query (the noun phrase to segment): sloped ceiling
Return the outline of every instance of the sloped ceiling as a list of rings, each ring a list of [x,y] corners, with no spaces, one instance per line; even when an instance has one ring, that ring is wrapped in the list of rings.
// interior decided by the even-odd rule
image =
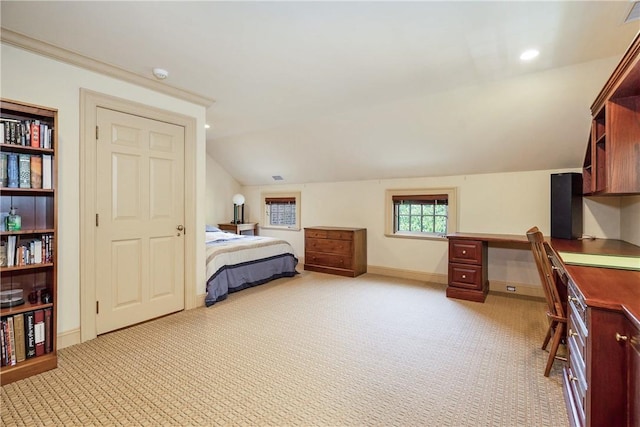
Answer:
[[[286,183],[320,182],[581,167],[589,129],[589,107],[640,27],[640,21],[623,23],[633,4],[627,1],[386,2],[30,2],[4,0],[0,3],[2,27],[153,79],[151,69],[161,66],[171,73],[163,83],[216,99],[208,111],[207,152],[243,185],[273,184],[272,175],[281,175]],[[536,60],[524,64],[519,58],[521,51],[534,47],[542,52]]]

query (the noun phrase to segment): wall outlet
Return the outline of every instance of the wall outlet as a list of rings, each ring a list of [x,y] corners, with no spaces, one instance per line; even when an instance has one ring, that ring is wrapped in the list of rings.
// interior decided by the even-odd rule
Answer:
[[[516,292],[516,288],[515,286],[507,285],[506,288],[507,291],[510,292]]]

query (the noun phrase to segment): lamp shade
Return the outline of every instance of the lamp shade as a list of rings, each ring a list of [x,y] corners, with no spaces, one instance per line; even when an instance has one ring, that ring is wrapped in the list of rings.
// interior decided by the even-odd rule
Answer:
[[[236,205],[243,205],[245,201],[245,197],[241,194],[238,193],[233,196],[232,200],[235,206]]]

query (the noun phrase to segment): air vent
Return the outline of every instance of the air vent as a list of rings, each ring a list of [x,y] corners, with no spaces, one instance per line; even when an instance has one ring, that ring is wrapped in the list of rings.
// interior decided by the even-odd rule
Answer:
[[[273,180],[278,181],[282,181],[283,179],[283,177],[278,175],[274,175],[273,177],[272,175]]]
[[[640,1],[636,1],[632,5],[628,15],[624,22],[627,23],[638,20],[640,19]]]

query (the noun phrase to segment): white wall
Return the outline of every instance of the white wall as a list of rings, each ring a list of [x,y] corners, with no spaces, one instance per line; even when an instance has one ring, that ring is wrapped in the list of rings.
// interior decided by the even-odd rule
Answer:
[[[207,154],[206,163],[206,223],[213,225],[230,222],[233,218],[233,207],[232,198],[234,194],[243,192],[241,186],[214,158]],[[204,286],[198,291],[202,294],[205,290]]]
[[[458,231],[465,232],[511,234],[523,235],[533,225],[538,226],[546,235],[550,235],[550,177],[551,173],[572,172],[576,170],[547,170],[539,171],[440,177],[291,185],[251,186],[243,188],[250,220],[260,222],[260,192],[301,191],[301,222],[303,227],[323,225],[363,227],[367,228],[368,246],[368,264],[372,266],[446,276],[448,255],[447,241],[392,238],[384,236],[385,189],[458,187]],[[489,280],[539,287],[539,279],[529,249],[502,245],[489,245]],[[593,218],[593,211],[600,211],[600,206],[585,210],[585,233],[601,237],[618,238],[620,226],[619,215],[607,216],[606,224],[601,224]],[[260,234],[283,238],[291,242],[300,257],[304,256],[304,240],[303,231],[279,231],[263,229]]]
[[[5,98],[58,109],[58,212],[58,334],[77,330],[80,326],[79,239],[79,220],[80,198],[79,188],[80,134],[80,88],[87,89],[193,117],[197,119],[196,176],[196,187],[195,191],[197,208],[196,222],[200,229],[204,229],[205,171],[205,108],[112,78],[40,56],[12,46],[1,44],[1,96]],[[196,251],[196,282],[202,286],[198,293],[204,292],[204,236]]]
[[[620,238],[636,245],[640,246],[640,196],[636,196],[632,197],[625,197],[621,198],[621,227],[620,225],[621,234]]]

